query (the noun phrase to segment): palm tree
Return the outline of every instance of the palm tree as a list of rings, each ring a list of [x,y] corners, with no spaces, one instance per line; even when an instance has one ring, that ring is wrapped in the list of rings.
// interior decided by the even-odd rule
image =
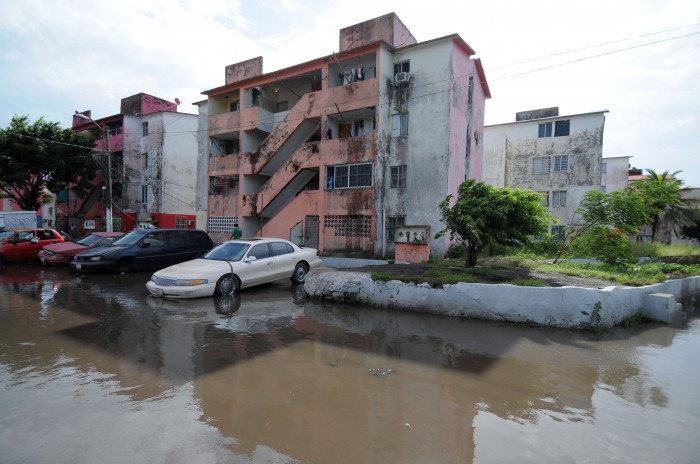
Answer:
[[[673,233],[678,236],[678,228],[687,225],[698,219],[698,213],[694,206],[698,201],[683,197],[689,189],[683,186],[683,181],[675,177],[680,171],[658,173],[651,169],[646,169],[648,178],[636,181],[634,186],[643,196],[648,212],[649,222],[652,226],[652,241],[654,241],[662,223],[666,221],[670,226]]]

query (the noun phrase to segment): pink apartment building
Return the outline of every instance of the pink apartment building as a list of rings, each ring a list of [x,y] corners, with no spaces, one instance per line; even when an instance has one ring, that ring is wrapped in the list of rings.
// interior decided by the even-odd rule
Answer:
[[[437,206],[448,194],[455,194],[461,182],[468,178],[482,179],[484,104],[490,93],[481,62],[467,43],[457,33],[419,43],[394,13],[389,14],[339,30],[339,52],[265,74],[262,56],[226,67],[224,85],[203,92],[207,99],[199,103],[200,124],[208,124],[200,143],[203,172],[200,193],[206,212],[206,230],[216,239],[227,239],[236,221],[242,228],[245,236],[272,236],[288,238],[297,243],[318,248],[325,255],[364,257],[393,256],[397,225],[428,225],[433,234],[443,228]],[[443,256],[449,244],[448,239],[429,239],[431,256]]]

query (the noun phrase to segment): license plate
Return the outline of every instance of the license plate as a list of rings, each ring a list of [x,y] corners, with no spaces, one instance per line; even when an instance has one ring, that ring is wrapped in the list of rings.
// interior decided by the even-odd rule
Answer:
[[[82,267],[82,265],[80,264],[76,264],[76,269],[81,269]]]

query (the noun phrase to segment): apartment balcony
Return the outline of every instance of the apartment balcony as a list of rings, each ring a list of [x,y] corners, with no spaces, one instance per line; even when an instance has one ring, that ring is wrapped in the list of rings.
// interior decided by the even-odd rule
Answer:
[[[223,136],[233,133],[239,132],[240,128],[240,115],[241,111],[234,111],[216,115],[208,115],[208,132],[210,137]]]
[[[124,150],[124,134],[119,130],[117,131],[110,131],[108,136],[109,140],[109,151],[114,152],[120,152]],[[106,138],[100,138],[95,140],[95,149],[102,151],[106,151],[107,147]]]

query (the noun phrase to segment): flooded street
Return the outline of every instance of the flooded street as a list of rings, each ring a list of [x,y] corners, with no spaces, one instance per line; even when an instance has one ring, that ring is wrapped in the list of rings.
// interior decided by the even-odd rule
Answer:
[[[79,276],[66,269],[50,269],[35,265],[7,265],[0,280],[0,462],[5,463],[489,463],[697,463],[700,455],[700,369],[700,319],[694,318],[679,327],[649,325],[602,334],[535,328],[307,301],[301,288],[285,282],[244,290],[235,297],[175,302],[151,298],[144,287],[151,273]]]

